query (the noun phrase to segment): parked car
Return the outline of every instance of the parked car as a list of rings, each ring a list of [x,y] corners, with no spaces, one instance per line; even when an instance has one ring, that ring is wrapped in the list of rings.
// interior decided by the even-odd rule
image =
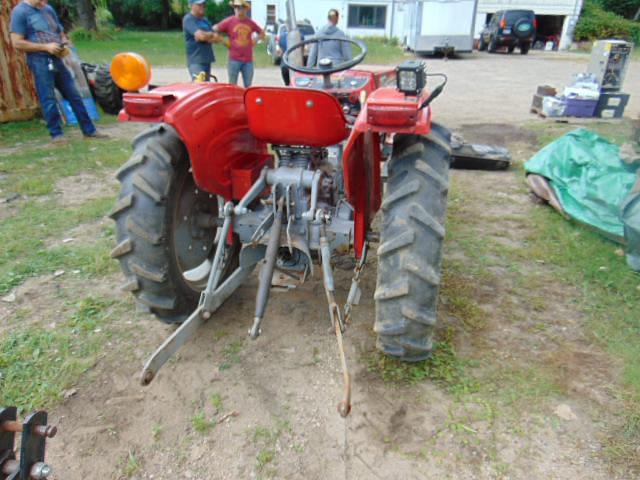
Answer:
[[[279,65],[283,54],[287,47],[287,40],[288,28],[286,23],[281,23],[278,27],[275,35],[270,35],[267,44],[267,52],[271,57],[274,65]],[[309,22],[303,21],[297,23],[297,26],[300,31],[301,39],[304,40],[311,38],[315,33],[314,27]],[[306,46],[304,54],[305,58],[309,55]]]
[[[481,33],[480,37],[479,50],[487,50],[493,54],[498,48],[507,47],[509,53],[513,53],[515,47],[519,47],[521,54],[525,55],[528,53],[536,36],[537,22],[535,18],[535,13],[531,10],[506,10],[496,12],[489,23],[485,27]]]

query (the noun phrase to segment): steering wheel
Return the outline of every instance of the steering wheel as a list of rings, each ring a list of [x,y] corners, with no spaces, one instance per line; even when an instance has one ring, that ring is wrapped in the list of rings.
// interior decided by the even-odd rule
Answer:
[[[330,76],[331,74],[346,70],[362,62],[367,54],[367,47],[363,42],[346,38],[337,38],[326,36],[321,36],[305,40],[290,47],[282,54],[281,62],[284,66],[296,72],[314,75],[322,74],[324,78],[324,83],[326,88],[331,88]],[[334,66],[330,59],[318,58],[316,67],[298,66],[291,65],[289,61],[289,55],[294,51],[310,44],[318,44],[318,52],[321,42],[329,40],[350,43],[355,45],[360,48],[361,53],[352,59],[338,64]]]

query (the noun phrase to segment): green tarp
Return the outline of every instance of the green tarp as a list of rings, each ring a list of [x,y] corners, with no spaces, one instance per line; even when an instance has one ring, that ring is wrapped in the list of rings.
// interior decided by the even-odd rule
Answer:
[[[574,219],[592,226],[611,236],[622,238],[626,235],[628,253],[640,252],[640,195],[630,193],[638,180],[639,162],[627,163],[621,160],[619,147],[594,133],[585,129],[579,129],[567,134],[546,146],[525,163],[525,170],[547,178],[565,212]],[[640,265],[640,255],[635,258]],[[623,206],[625,213],[623,222]]]

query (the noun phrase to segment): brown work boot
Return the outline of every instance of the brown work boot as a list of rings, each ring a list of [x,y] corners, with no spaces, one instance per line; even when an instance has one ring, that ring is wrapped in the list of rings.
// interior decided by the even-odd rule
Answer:
[[[56,146],[63,146],[68,144],[69,142],[67,138],[62,135],[58,135],[60,136],[53,137],[50,142],[52,144]]]
[[[88,140],[95,140],[93,139],[102,140],[111,139],[111,136],[105,133],[98,131],[97,131],[90,135],[85,135],[84,138]]]

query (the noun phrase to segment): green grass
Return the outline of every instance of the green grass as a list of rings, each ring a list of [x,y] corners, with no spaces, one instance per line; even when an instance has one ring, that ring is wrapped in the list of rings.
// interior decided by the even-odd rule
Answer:
[[[0,243],[3,247],[0,251],[0,295],[19,285],[27,278],[63,269],[77,269],[88,275],[103,275],[115,271],[114,263],[109,260],[108,253],[112,243],[113,230],[105,231],[91,244],[72,243],[52,248],[44,247],[48,239],[60,239],[67,232],[78,225],[95,221],[106,215],[114,203],[115,193],[86,201],[78,206],[59,206],[55,187],[59,180],[83,173],[90,173],[97,188],[101,179],[109,175],[126,160],[130,153],[128,142],[116,139],[96,142],[83,140],[79,135],[69,135],[70,143],[66,146],[52,148],[49,144],[46,129],[39,121],[28,121],[0,125],[0,148],[18,147],[11,154],[2,155],[0,162],[0,188],[3,196],[18,196],[8,207],[8,215],[0,221]],[[22,139],[29,139],[19,145]]]
[[[186,62],[184,37],[181,31],[138,31],[125,30],[113,33],[113,39],[97,40],[79,40],[75,43],[82,61],[93,63],[108,63],[117,52],[132,51],[142,54],[153,66],[176,67],[184,67]],[[406,57],[402,49],[392,43],[379,39],[370,37],[363,39],[369,50],[365,63],[376,64],[399,63]],[[254,55],[255,66],[259,68],[274,67],[270,58],[266,52],[266,43],[255,46]],[[214,49],[216,60],[214,67],[225,67],[227,63],[227,49],[220,45],[214,45]]]
[[[56,317],[57,325],[53,328],[44,329],[36,326],[16,329],[0,337],[0,405],[17,405],[21,411],[26,411],[49,407],[62,398],[63,392],[74,384],[80,374],[93,366],[102,350],[102,346],[111,335],[110,323],[121,311],[122,306],[112,300],[98,297],[87,297],[74,304],[68,304],[63,312]]]
[[[194,414],[191,418],[191,424],[193,429],[198,433],[202,434],[206,433],[212,429],[216,424],[215,420],[211,420],[206,417],[206,413],[203,411],[199,411]]]
[[[120,468],[122,475],[126,478],[131,478],[135,476],[140,470],[142,468],[141,461],[138,457],[135,451],[130,450],[127,454],[125,458],[120,461]]]
[[[430,358],[424,361],[412,363],[403,362],[387,356],[377,351],[369,353],[365,358],[369,372],[378,374],[385,382],[405,384],[414,384],[428,379],[443,388],[448,392],[454,395],[458,395],[474,393],[478,388],[477,382],[468,373],[466,368],[470,362],[462,359],[457,356],[449,337],[454,333],[450,332],[440,339],[434,349]]]

